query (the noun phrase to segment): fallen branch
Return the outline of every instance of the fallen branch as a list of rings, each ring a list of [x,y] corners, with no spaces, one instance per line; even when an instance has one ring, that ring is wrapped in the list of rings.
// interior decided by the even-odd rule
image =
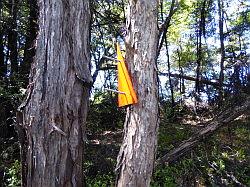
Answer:
[[[219,170],[218,166],[215,165],[215,164],[208,162],[209,166],[213,168],[213,169],[219,173],[219,172],[224,173],[222,174],[228,178],[228,179],[234,182],[237,186],[242,187],[247,187],[239,181],[233,174],[229,174],[228,172],[221,170]]]
[[[199,79],[199,81],[200,83],[213,86],[217,88],[220,86],[219,82],[216,82],[212,80],[209,80],[203,78]],[[187,80],[193,81],[197,81],[197,79],[196,78],[184,75],[176,74],[171,73],[170,76],[171,77],[177,78],[181,78]],[[106,67],[100,67],[99,70],[109,70],[113,69],[113,70],[117,69],[116,65],[111,64],[107,64],[109,65],[106,65]],[[169,76],[168,73],[163,73],[158,71],[158,75],[163,76]],[[223,83],[225,84],[222,85],[228,87],[231,85]]]
[[[208,80],[203,78],[200,78],[199,81],[200,83],[213,86],[215,87],[219,87],[220,86],[219,82],[213,82],[212,80]],[[171,77],[180,78],[187,80],[193,81],[197,81],[197,79],[196,78],[184,75],[176,74],[171,73],[170,75]],[[168,73],[157,72],[159,73],[157,74],[164,76],[168,76]],[[229,87],[229,85],[227,84],[223,84],[223,86],[225,86]]]
[[[199,142],[203,140],[212,134],[221,127],[224,126],[233,121],[238,117],[250,111],[250,97],[249,95],[245,98],[240,100],[243,102],[241,102],[228,108],[224,111],[219,113],[214,119],[207,123],[206,127],[200,130],[187,140],[182,143],[176,148],[171,151],[161,158],[157,159],[156,163],[156,167],[163,164],[167,164],[173,162],[199,144]]]

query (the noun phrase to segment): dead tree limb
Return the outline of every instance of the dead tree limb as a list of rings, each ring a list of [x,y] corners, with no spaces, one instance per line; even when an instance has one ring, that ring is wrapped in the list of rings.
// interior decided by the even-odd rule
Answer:
[[[203,84],[212,85],[210,86],[218,87],[220,86],[219,82],[214,82],[211,80],[203,79],[205,78],[200,78],[198,81]],[[197,79],[196,78],[184,75],[170,73],[170,77],[181,78],[187,80],[193,81],[197,81]],[[159,73],[157,74],[164,76],[168,76],[168,73],[157,72]],[[227,84],[223,84],[223,86],[228,86],[226,87],[230,86]]]
[[[200,130],[187,140],[182,143],[176,148],[171,151],[164,156],[156,160],[156,166],[158,166],[164,164],[168,164],[175,161],[177,159],[185,154],[199,144],[200,142],[208,137],[221,127],[225,126],[226,125],[234,120],[243,114],[245,114],[250,111],[250,96],[248,95],[245,99],[241,99],[242,101],[235,105],[228,108],[224,111],[219,113],[214,119],[207,123],[206,127]]]
[[[187,80],[193,81],[197,81],[197,79],[193,77],[190,76],[177,74],[171,73],[170,74],[161,72],[158,71],[158,75],[163,76],[168,76],[176,78],[181,78]],[[220,86],[219,82],[216,82],[212,80],[208,80],[203,78],[200,78],[198,81],[203,84],[214,86],[215,88],[219,88]],[[116,69],[116,66],[114,65],[106,65],[106,67],[99,67],[98,71],[99,70],[103,70]],[[230,87],[230,85],[224,83],[223,86]]]

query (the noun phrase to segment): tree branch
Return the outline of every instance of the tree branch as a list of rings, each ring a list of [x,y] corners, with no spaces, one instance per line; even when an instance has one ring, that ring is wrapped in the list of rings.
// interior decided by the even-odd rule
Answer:
[[[160,52],[161,49],[164,42],[164,40],[166,37],[167,32],[170,25],[170,22],[172,17],[177,10],[178,10],[179,6],[178,1],[176,3],[176,0],[172,0],[170,10],[168,15],[166,19],[162,25],[161,26],[159,30],[160,30],[159,37],[161,36],[161,39],[159,40],[159,44],[157,52],[157,57],[159,56]]]
[[[224,111],[219,113],[212,121],[208,122],[208,123],[205,128],[202,129],[196,133],[191,137],[187,140],[182,143],[176,148],[171,151],[161,158],[157,159],[156,163],[156,167],[163,164],[167,164],[173,162],[179,158],[180,157],[184,155],[196,146],[203,140],[208,137],[221,127],[225,126],[226,125],[234,120],[238,117],[247,112],[250,111],[250,97],[249,95],[243,99],[240,100],[243,102],[240,102],[234,106],[229,107]]]
[[[192,81],[197,81],[197,79],[196,78],[184,75],[170,73],[170,75],[171,77],[180,78]],[[213,82],[210,80],[205,79],[201,78],[199,80],[200,84],[201,83],[209,85],[216,87],[219,87],[220,86],[219,82]],[[164,76],[168,76],[168,73],[157,72],[159,73],[157,74]],[[229,85],[227,84],[223,84],[223,86],[225,86],[229,87]]]

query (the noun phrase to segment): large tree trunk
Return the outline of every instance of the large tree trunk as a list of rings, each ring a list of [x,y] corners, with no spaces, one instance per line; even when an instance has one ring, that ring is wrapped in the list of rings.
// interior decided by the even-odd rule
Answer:
[[[128,35],[126,39],[126,60],[133,78],[133,84],[137,92],[138,100],[139,100],[138,104],[131,106],[127,109],[126,121],[124,125],[124,138],[118,158],[117,169],[117,186],[122,187],[128,186],[135,187],[144,187],[149,186],[154,164],[155,153],[157,141],[158,119],[158,92],[156,66],[157,42],[157,17],[158,5],[157,0],[130,0],[128,5],[127,20]]]
[[[51,187],[60,186],[84,186],[83,181],[83,138],[85,131],[85,122],[87,113],[89,93],[91,82],[91,76],[89,68],[90,59],[89,44],[89,34],[90,16],[89,1],[85,0],[52,1],[46,0],[39,0],[40,13],[39,22],[39,34],[38,36],[36,57],[31,69],[30,78],[30,82],[27,91],[28,93],[25,102],[19,107],[18,120],[19,124],[23,129],[19,135],[21,139],[21,144],[27,142],[27,146],[22,145],[23,160],[26,164],[23,165],[23,186]],[[26,136],[27,140],[23,140]]]

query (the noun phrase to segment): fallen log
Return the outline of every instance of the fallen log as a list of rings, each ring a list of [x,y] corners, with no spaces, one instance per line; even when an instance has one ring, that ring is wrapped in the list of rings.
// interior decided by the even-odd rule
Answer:
[[[217,130],[233,121],[240,116],[247,113],[249,114],[250,108],[250,96],[248,95],[247,97],[241,98],[241,102],[239,102],[235,105],[233,106],[227,107],[227,109],[222,112],[221,112],[216,116],[209,122],[208,122],[204,128],[200,130],[191,137],[183,142],[179,146],[168,153],[162,157],[156,160],[156,167],[160,165],[167,164],[168,164],[177,160],[177,159],[185,154],[191,150],[196,146],[203,140],[210,136],[212,134]]]

